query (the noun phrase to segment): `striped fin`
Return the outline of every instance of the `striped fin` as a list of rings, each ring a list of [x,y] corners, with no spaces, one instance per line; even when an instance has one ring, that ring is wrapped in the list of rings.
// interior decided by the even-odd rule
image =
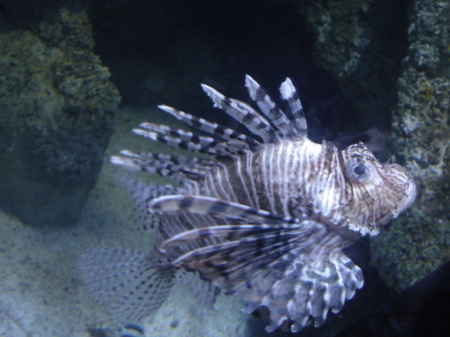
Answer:
[[[149,207],[152,211],[159,212],[188,212],[217,217],[257,223],[295,223],[296,221],[294,218],[284,217],[278,214],[256,209],[248,206],[215,198],[203,196],[183,195],[167,195],[155,199],[150,203]]]
[[[185,123],[202,131],[226,141],[234,140],[238,140],[243,141],[248,144],[252,147],[256,147],[261,143],[253,138],[238,132],[234,130],[220,125],[216,123],[210,122],[202,118],[196,117],[179,110],[173,108],[166,105],[159,105],[158,108],[159,108],[177,119],[182,121]]]
[[[195,230],[179,235],[177,239],[170,239],[162,244],[166,246],[179,243],[180,239],[193,240],[210,236],[228,239],[220,243],[208,245],[193,249],[179,256],[172,262],[174,266],[182,266],[190,270],[198,270],[203,278],[226,290],[228,294],[239,293],[243,295],[245,302],[244,312],[250,313],[262,306],[266,306],[270,311],[270,324],[265,328],[269,332],[273,332],[287,320],[292,320],[291,331],[298,332],[310,323],[312,317],[317,327],[324,323],[330,309],[335,313],[340,311],[345,301],[353,297],[356,290],[363,286],[363,276],[361,270],[342,252],[339,244],[342,239],[334,233],[330,233],[325,226],[312,221],[304,221],[298,224],[280,225],[251,225],[219,226]]]
[[[290,78],[286,78],[286,80],[282,83],[280,87],[280,92],[283,100],[287,100],[290,107],[293,122],[299,136],[302,137],[307,137],[307,123],[305,117],[303,108],[300,100],[296,90]]]
[[[226,97],[214,89],[205,84],[201,84],[203,89],[214,103],[214,106],[226,112],[233,118],[243,125],[254,134],[262,138],[264,143],[274,142],[272,141],[277,138],[276,131],[264,117],[251,107],[243,102],[235,99],[231,99]]]
[[[296,248],[298,235],[303,232],[299,224],[291,227],[284,227],[283,229],[276,225],[266,225],[264,229],[258,227],[261,225],[251,225],[253,229],[248,228],[249,224],[244,227],[235,227],[232,234],[239,239],[202,247],[192,250],[180,256],[172,262],[176,265],[186,266],[188,269],[199,270],[206,279],[212,280],[219,286],[226,289],[228,293],[234,293],[236,289],[241,283],[249,280],[256,273],[260,270],[267,268],[270,264]],[[210,228],[211,236],[216,234],[215,228]],[[169,243],[176,243],[176,240]],[[260,235],[253,234],[258,232]],[[169,244],[164,243],[165,247]]]
[[[274,103],[270,97],[260,86],[255,80],[248,75],[246,75],[245,81],[250,97],[256,102],[258,106],[265,115],[273,124],[277,129],[278,133],[281,138],[290,138],[293,136],[297,135],[297,130],[294,128],[289,119],[281,109]]]
[[[171,237],[162,243],[159,248],[160,252],[165,252],[169,246],[183,242],[214,236],[223,240],[232,241],[236,240],[242,237],[251,236],[256,239],[261,237],[268,238],[278,236],[281,230],[292,231],[294,230],[299,231],[301,230],[301,225],[285,224],[241,224],[235,225],[223,225],[197,228],[187,231],[185,231]]]
[[[161,132],[149,131],[138,129],[133,129],[133,132],[141,136],[143,136],[167,145],[196,153],[205,154],[215,156],[224,157],[232,159],[236,159],[238,155],[244,152],[239,153],[235,150],[238,144],[233,145],[233,144],[228,145],[226,142],[209,137],[194,135],[193,133],[180,130],[170,129],[172,130],[171,135],[164,134],[161,128]]]
[[[147,253],[124,249],[108,248],[98,248],[85,251],[80,257],[78,266],[83,281],[95,300],[106,307],[119,321],[136,322],[149,315],[161,306],[167,297],[172,286],[175,271],[167,261],[150,257]],[[152,268],[158,265],[158,269]]]
[[[148,133],[153,131],[162,135],[172,137],[188,144],[198,144],[200,148],[199,153],[206,153],[211,147],[215,150],[212,154],[220,153],[224,155],[232,154],[233,155],[238,155],[242,154],[249,148],[247,143],[240,141],[230,141],[226,142],[210,137],[201,136],[192,132],[171,128],[165,125],[149,123],[141,123],[140,126],[149,131],[146,131],[139,129],[132,129],[137,134],[148,138]]]
[[[257,307],[264,305],[270,309],[270,325],[266,327],[266,331],[271,332],[275,331],[285,320],[290,319],[293,323],[290,328],[293,333],[298,332],[314,321],[314,326],[318,327],[324,323],[330,309],[335,313],[339,312],[346,301],[354,296],[356,290],[363,286],[363,277],[361,269],[357,266],[339,249],[326,251],[319,255],[311,258],[311,254],[305,254],[294,250],[271,264],[265,269],[254,274],[250,282],[242,282],[236,290],[244,295],[246,302],[245,312],[252,312]],[[251,291],[255,287],[257,291]]]
[[[216,163],[204,159],[179,155],[170,155],[150,153],[138,153],[127,150],[122,150],[121,154],[127,157],[112,156],[110,160],[114,164],[122,166],[127,168],[156,174],[174,179],[182,182],[186,179],[197,181],[203,178],[204,174],[208,171],[212,170]]]

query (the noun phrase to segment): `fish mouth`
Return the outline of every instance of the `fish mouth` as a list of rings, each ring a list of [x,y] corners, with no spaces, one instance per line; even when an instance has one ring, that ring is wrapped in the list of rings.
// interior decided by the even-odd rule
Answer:
[[[401,213],[412,205],[416,197],[417,193],[417,187],[411,175],[408,179],[407,183],[407,187],[405,191],[404,196],[400,202],[399,209],[399,213]]]

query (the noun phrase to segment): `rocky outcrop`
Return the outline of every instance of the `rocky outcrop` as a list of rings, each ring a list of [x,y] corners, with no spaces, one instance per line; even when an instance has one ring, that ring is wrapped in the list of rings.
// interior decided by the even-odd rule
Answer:
[[[287,1],[297,6],[307,28],[314,40],[313,55],[316,63],[331,73],[344,96],[351,102],[356,113],[353,118],[357,117],[360,121],[358,128],[369,129],[375,126],[383,131],[390,131],[391,119],[390,112],[397,99],[396,90],[396,80],[400,70],[401,61],[406,51],[407,45],[406,27],[407,27],[406,3],[402,1],[394,1],[382,2],[374,0],[342,0],[334,1],[322,0],[305,2],[292,0]]]
[[[89,20],[85,11],[77,8],[60,5],[29,7],[36,6],[35,2],[19,1],[2,3],[0,47],[0,208],[16,215],[25,222],[38,225],[68,225],[77,220],[89,191],[94,185],[102,164],[102,158],[112,132],[114,112],[120,101],[119,93],[109,81],[109,71],[93,53],[94,44]]]
[[[450,198],[450,127],[450,2],[439,2],[428,0],[415,0],[408,31],[409,47],[407,55],[403,61],[403,71],[398,81],[398,91],[399,101],[393,112],[393,143],[397,145],[396,158],[415,175],[419,193],[413,208],[405,215],[399,218],[388,230],[373,241],[373,256],[383,278],[391,286],[398,290],[406,288],[424,277],[445,262],[450,260],[450,216],[449,212]]]

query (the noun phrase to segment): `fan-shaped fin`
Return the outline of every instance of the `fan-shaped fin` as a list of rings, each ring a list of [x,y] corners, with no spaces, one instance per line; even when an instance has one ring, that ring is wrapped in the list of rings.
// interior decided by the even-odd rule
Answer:
[[[234,292],[244,283],[276,262],[286,261],[287,256],[291,262],[299,251],[312,251],[316,243],[315,239],[326,235],[326,230],[322,225],[322,228],[313,228],[310,224],[301,223],[297,224],[273,225],[248,224],[237,226],[230,226],[224,230],[220,230],[216,226],[208,228],[200,229],[203,239],[208,235],[228,240],[222,243],[197,248],[182,255],[172,262],[176,265],[182,265],[192,269],[200,270],[204,276],[214,281],[229,292]],[[183,238],[182,233],[167,240],[161,246],[166,247],[177,242],[177,238]],[[186,237],[196,238],[194,230],[189,232]]]
[[[160,307],[167,297],[173,283],[174,270],[168,262],[161,259],[150,259],[147,253],[124,249],[106,248],[88,250],[80,256],[79,269],[83,280],[88,290],[98,302],[107,307],[109,311],[121,321],[137,322]],[[158,269],[151,268],[158,265]]]
[[[182,240],[194,240],[210,236],[220,238],[224,242],[197,248],[182,254],[172,262],[176,266],[183,266],[190,270],[197,270],[206,279],[226,290],[229,294],[237,292],[243,295],[246,304],[244,311],[250,313],[261,306],[266,306],[270,311],[270,324],[266,329],[270,332],[274,331],[286,320],[292,320],[291,331],[297,332],[314,320],[316,327],[324,322],[330,309],[337,313],[342,307],[345,301],[353,297],[355,290],[363,286],[363,278],[361,270],[341,252],[342,239],[334,233],[330,233],[324,225],[311,221],[303,221],[299,223],[280,225],[276,224],[268,225],[256,225],[215,226],[208,228],[195,229],[167,240],[163,246],[174,244]]]
[[[243,141],[253,148],[258,146],[260,143],[253,138],[238,132],[234,130],[220,125],[216,123],[210,122],[202,118],[196,117],[179,110],[173,108],[166,105],[159,105],[158,107],[162,110],[166,112],[171,115],[177,119],[182,121],[188,125],[192,126],[202,131],[226,141],[235,140],[239,140]]]
[[[184,266],[190,269],[202,271],[202,276],[218,285],[226,290],[228,294],[235,293],[237,288],[242,284],[249,281],[247,276],[251,277],[270,266],[270,264],[296,248],[296,238],[301,231],[296,225],[294,228],[265,235],[246,235],[242,232],[245,236],[233,241],[226,241],[222,243],[207,246],[190,251],[180,256],[172,262],[177,266]],[[234,237],[240,234],[237,233],[231,233]]]
[[[235,99],[228,98],[223,95],[214,89],[205,84],[201,84],[203,89],[214,103],[214,106],[226,112],[234,119],[243,125],[250,131],[263,139],[264,143],[268,143],[272,142],[277,138],[276,131],[264,117],[251,107],[243,102]]]
[[[292,117],[292,121],[297,131],[299,137],[307,137],[307,124],[304,113],[302,105],[296,90],[290,79],[286,77],[286,80],[281,84],[280,88],[280,92],[283,99],[288,101],[290,108]]]
[[[243,236],[247,237],[250,236],[255,239],[258,239],[263,236],[268,239],[273,237],[277,238],[282,230],[289,232],[294,231],[301,232],[302,225],[287,224],[260,224],[256,225],[252,224],[224,225],[197,228],[179,233],[169,238],[161,244],[159,249],[162,253],[167,250],[168,246],[181,243],[185,241],[198,239],[208,237],[213,237],[228,241],[233,241],[237,240]]]
[[[127,150],[122,150],[121,154],[127,157],[113,156],[111,158],[111,163],[128,168],[157,174],[175,179],[182,182],[187,179],[195,181],[202,179],[205,173],[213,168],[216,164],[213,162],[199,158],[177,155],[169,155],[149,153],[138,153]]]
[[[297,131],[289,119],[281,109],[274,103],[270,97],[260,86],[255,80],[248,75],[246,75],[245,84],[248,89],[249,94],[252,99],[256,102],[258,106],[264,114],[273,124],[276,128],[281,138],[290,138],[296,135]]]

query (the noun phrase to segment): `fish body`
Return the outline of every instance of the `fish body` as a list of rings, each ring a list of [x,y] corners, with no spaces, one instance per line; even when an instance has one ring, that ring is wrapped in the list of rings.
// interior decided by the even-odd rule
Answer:
[[[288,102],[290,112],[282,112],[252,77],[246,76],[246,87],[261,112],[238,100],[227,98],[209,86],[201,86],[214,103],[247,129],[249,136],[164,105],[159,107],[179,120],[208,134],[208,136],[144,122],[134,133],[166,144],[204,155],[207,159],[189,156],[140,153],[124,150],[121,156],[113,156],[111,161],[115,164],[172,178],[179,185],[162,191],[159,187],[150,188],[142,202],[145,210],[160,217],[155,253],[144,254],[134,260],[142,269],[126,264],[124,256],[138,253],[122,253],[123,268],[141,271],[144,275],[154,273],[149,279],[163,285],[173,271],[195,272],[203,279],[231,294],[239,293],[244,299],[244,312],[250,313],[264,305],[270,310],[270,323],[266,328],[270,333],[287,321],[294,333],[312,322],[319,327],[325,320],[329,311],[338,312],[363,284],[362,271],[341,251],[363,235],[377,235],[381,227],[411,205],[416,195],[416,187],[411,177],[397,164],[381,164],[362,142],[341,150],[325,140],[318,145],[308,139],[306,121],[301,103],[289,77],[280,86],[281,97]],[[107,292],[99,285],[114,276],[107,269],[103,277],[93,276],[94,267],[110,259],[111,270],[120,270],[113,254],[106,250],[94,251],[84,254],[80,268],[89,287],[99,300],[111,306],[118,306],[114,298],[135,297],[136,288],[123,286],[124,291],[113,290],[113,284]],[[151,311],[161,305],[164,297],[159,291],[159,301],[149,298]],[[134,285],[127,272],[128,279],[116,278]],[[103,261],[95,256],[104,254]]]

